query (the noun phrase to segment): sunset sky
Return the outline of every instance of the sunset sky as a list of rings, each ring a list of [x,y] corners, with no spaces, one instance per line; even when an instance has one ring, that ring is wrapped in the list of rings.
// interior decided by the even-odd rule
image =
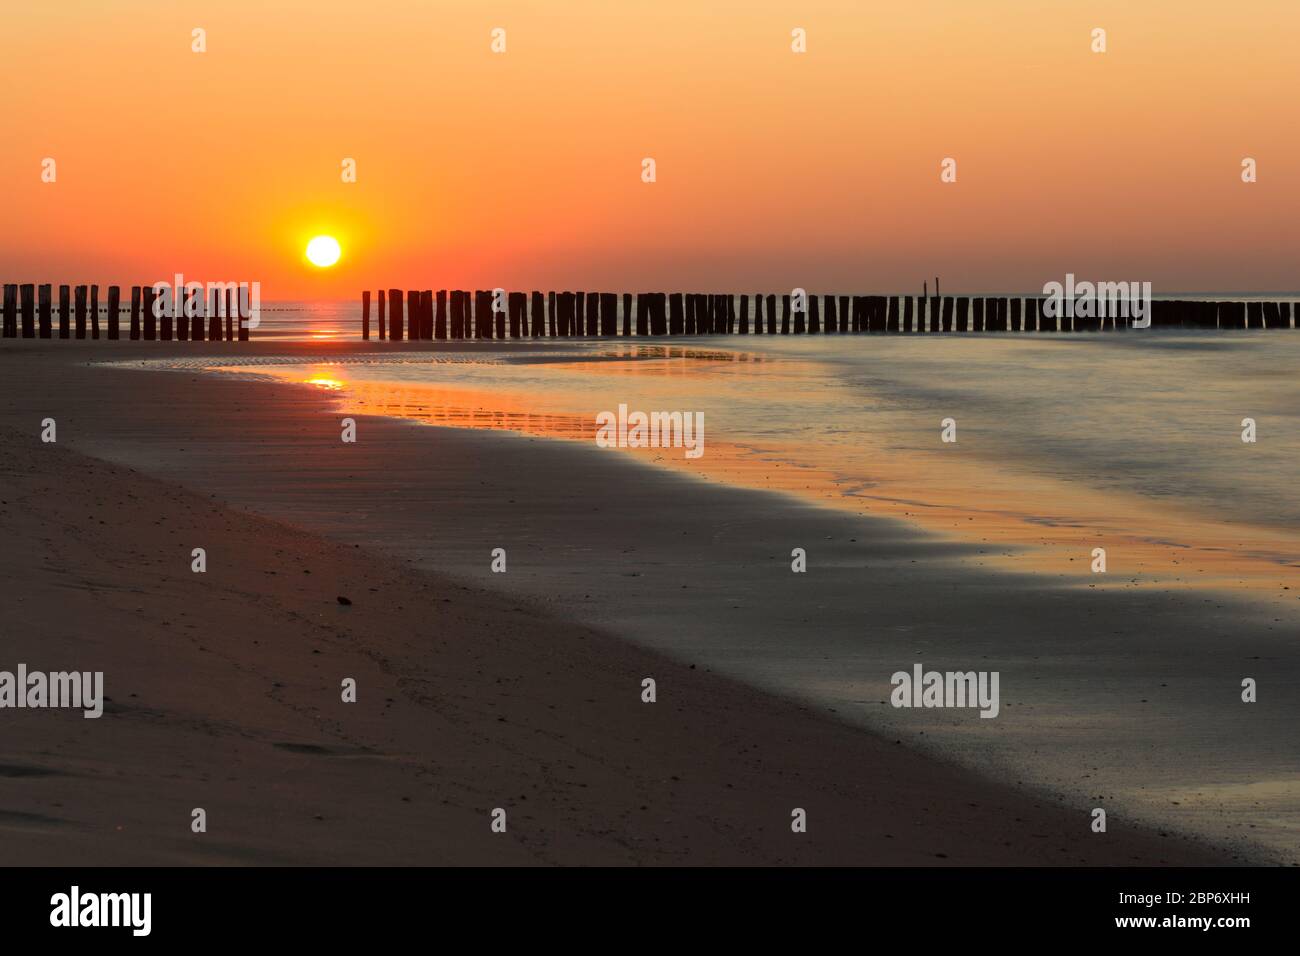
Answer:
[[[938,273],[946,291],[1030,291],[1071,271],[1085,278],[1148,280],[1160,292],[1300,289],[1300,2],[1285,0],[1237,4],[1214,0],[909,0],[790,0],[498,0],[51,0],[2,6],[0,178],[6,223],[0,254],[3,281],[137,283],[171,278],[262,282],[264,298],[346,298],[378,286],[636,290],[906,292]],[[343,260],[319,271],[302,258],[307,239],[322,232],[340,239]],[[942,158],[957,159],[958,182],[940,183]],[[1242,158],[1257,159],[1259,182],[1241,182]],[[1091,52],[1092,28],[1106,28],[1108,53]],[[790,51],[793,28],[807,30],[807,54]],[[641,182],[642,158],[657,160],[657,183]],[[194,27],[207,30],[207,53],[190,52]],[[506,29],[507,52],[490,51],[492,28]],[[356,159],[357,183],[341,182],[341,161]],[[56,159],[57,182],[41,182],[43,158]]]

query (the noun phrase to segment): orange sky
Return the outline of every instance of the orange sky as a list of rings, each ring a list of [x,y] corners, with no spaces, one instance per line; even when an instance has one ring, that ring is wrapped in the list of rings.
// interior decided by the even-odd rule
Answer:
[[[140,283],[183,274],[196,281],[261,281],[264,298],[351,298],[368,286],[626,289],[904,291],[939,273],[946,291],[1036,290],[1062,276],[1153,281],[1154,292],[1300,289],[1300,4],[1293,0],[1088,0],[790,0],[370,0],[48,0],[0,7],[3,229],[0,266],[5,281]],[[305,264],[301,249],[316,232],[338,236],[345,259],[327,273]],[[958,183],[940,183],[939,162],[957,159]],[[1258,160],[1259,182],[1241,183],[1241,159]],[[507,53],[490,52],[490,29],[507,29]],[[790,52],[792,28],[807,29],[808,53]],[[1090,52],[1092,28],[1107,29],[1108,53]],[[342,158],[357,159],[357,183],[340,182]],[[207,29],[207,53],[191,53],[192,28]],[[41,183],[42,158],[57,160],[57,183]],[[658,182],[641,182],[641,159],[656,159]]]

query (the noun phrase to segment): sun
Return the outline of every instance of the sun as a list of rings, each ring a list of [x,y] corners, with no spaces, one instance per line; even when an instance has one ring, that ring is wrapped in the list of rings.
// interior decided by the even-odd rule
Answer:
[[[337,240],[332,237],[323,235],[314,237],[308,242],[305,253],[308,260],[314,265],[321,268],[327,268],[334,265],[339,259],[341,254],[341,248]]]

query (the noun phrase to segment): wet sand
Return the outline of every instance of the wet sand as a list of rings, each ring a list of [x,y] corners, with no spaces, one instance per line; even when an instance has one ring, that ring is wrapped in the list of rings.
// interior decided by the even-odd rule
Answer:
[[[876,518],[849,527],[842,514],[643,468],[628,458],[539,440],[360,418],[358,443],[343,446],[327,397],[317,391],[182,372],[144,373],[89,367],[84,360],[160,354],[163,344],[36,343],[0,353],[4,374],[6,604],[14,609],[15,662],[105,670],[112,707],[99,723],[64,713],[22,712],[6,742],[5,862],[424,862],[1187,863],[1278,854],[1235,831],[1222,799],[1165,815],[1179,831],[1227,814],[1218,834],[1237,849],[1218,851],[1140,828],[1122,808],[1112,811],[1107,835],[1088,832],[1088,808],[1119,804],[1086,774],[1058,795],[957,767],[922,745],[922,722],[883,733],[883,683],[846,689],[871,719],[775,693],[790,668],[825,682],[873,673],[897,650],[869,649],[839,660],[790,654],[811,633],[906,634],[909,662],[1001,665],[1007,712],[1014,715],[1016,664],[1087,667],[1042,644],[1042,634],[1099,624],[1068,595],[1017,580],[982,581],[947,563],[960,551]],[[1113,609],[1157,633],[1178,633],[1207,614],[1164,597]],[[1211,710],[1198,726],[1156,727],[1148,747],[1242,731],[1241,718]],[[1087,710],[1118,729],[1145,715],[1118,679]],[[809,561],[826,572],[795,579],[787,566],[790,541],[818,541]],[[1202,692],[1203,667],[1226,665],[1209,654],[1186,674],[1176,693]],[[1267,627],[1252,625],[1229,660],[1271,644]],[[339,703],[339,676],[360,675],[360,702]],[[490,834],[487,811],[501,805],[511,816],[507,835]],[[1155,649],[1133,648],[1136,668],[1170,665]],[[38,444],[39,421],[58,419],[58,448]],[[208,547],[209,572],[189,572],[190,546]],[[208,809],[209,834],[189,834],[189,810]],[[789,833],[791,807],[809,809],[809,833]],[[509,551],[508,574],[488,571],[491,547]],[[657,678],[659,703],[640,703],[641,677]],[[995,619],[998,626],[971,635],[969,622]],[[1157,715],[1173,704],[1149,690]],[[1121,747],[1096,762],[1129,759]],[[1240,608],[1223,611],[1243,629]]]

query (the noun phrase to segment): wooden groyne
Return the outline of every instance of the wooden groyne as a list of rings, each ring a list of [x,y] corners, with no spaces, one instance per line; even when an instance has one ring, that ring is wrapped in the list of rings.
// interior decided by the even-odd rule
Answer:
[[[162,317],[155,317],[154,304],[157,294],[152,285],[130,287],[130,307],[122,307],[120,286],[107,286],[106,306],[101,308],[98,284],[59,285],[55,302],[53,284],[4,283],[0,319],[0,338],[121,339],[123,313],[127,313],[127,338],[132,340],[189,341],[249,341],[249,329],[240,320],[238,291],[233,288],[212,288],[210,297],[196,288],[188,290],[183,299],[177,301],[175,319],[168,310]]]
[[[801,303],[792,296],[679,293],[513,292],[390,289],[377,291],[376,323],[372,325],[371,292],[362,292],[361,338],[370,339],[373,331],[381,341],[607,337],[620,336],[770,335],[905,334],[1024,332],[1074,333],[1130,330],[1134,321],[1126,317],[1048,316],[1043,297],[920,295],[810,295]],[[1293,329],[1300,314],[1300,303],[1239,300],[1212,301],[1153,299],[1149,327],[1157,329]]]

